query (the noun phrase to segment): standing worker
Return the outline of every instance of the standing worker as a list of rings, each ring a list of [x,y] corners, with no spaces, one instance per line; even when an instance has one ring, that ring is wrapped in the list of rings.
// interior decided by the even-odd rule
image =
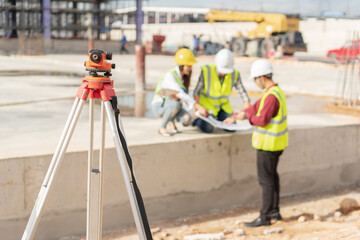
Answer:
[[[262,188],[262,207],[260,211],[260,216],[253,221],[244,224],[248,227],[255,227],[271,225],[271,219],[282,220],[279,209],[279,203],[280,187],[279,176],[277,172],[277,167],[280,156],[288,145],[287,113],[286,100],[284,93],[278,85],[272,81],[273,69],[271,65],[267,60],[262,59],[254,62],[251,67],[250,76],[255,82],[258,87],[266,90],[263,96],[257,102],[246,109],[225,120],[225,123],[230,124],[237,120],[241,120],[248,119],[251,125],[255,127],[252,137],[252,145],[257,151],[257,170],[259,183]]]
[[[159,79],[152,102],[152,108],[153,112],[160,117],[162,117],[162,121],[161,126],[158,131],[160,135],[167,136],[171,136],[171,135],[179,132],[176,127],[175,120],[182,122],[184,126],[190,125],[191,121],[191,117],[184,107],[185,104],[189,110],[192,107],[199,111],[201,115],[206,116],[207,114],[207,110],[195,101],[188,93],[190,84],[192,69],[192,65],[196,64],[197,62],[192,52],[188,49],[182,48],[176,52],[174,61],[178,66],[168,71],[163,78]],[[157,94],[156,93],[161,89],[169,89],[178,92],[168,97],[163,97]],[[169,124],[169,130],[166,129]]]
[[[120,53],[121,55],[124,51],[126,54],[130,54],[129,53],[127,49],[128,42],[126,36],[122,30],[122,37],[120,43],[121,47],[120,48]]]
[[[232,89],[235,87],[239,94],[243,102],[245,107],[250,106],[250,100],[242,83],[240,74],[234,67],[234,58],[232,52],[228,49],[221,49],[215,56],[215,64],[205,65],[201,67],[201,74],[197,85],[194,91],[194,100],[207,109],[218,120],[222,121],[231,116],[233,112],[229,99]],[[215,129],[212,125],[201,119],[196,119],[194,123],[200,130],[206,133],[211,133]]]
[[[200,38],[204,35],[202,34],[198,35],[198,36],[194,34],[193,37],[193,52],[195,55],[196,57],[200,49]]]

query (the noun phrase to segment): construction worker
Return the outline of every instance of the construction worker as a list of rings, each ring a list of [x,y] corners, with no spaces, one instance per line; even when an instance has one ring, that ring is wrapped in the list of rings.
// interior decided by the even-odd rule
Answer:
[[[126,36],[122,30],[122,37],[120,41],[120,45],[121,45],[120,49],[120,53],[121,55],[124,51],[126,53],[124,54],[129,54],[129,51],[127,49],[128,42]]]
[[[194,98],[196,102],[201,104],[204,107],[218,120],[222,121],[232,115],[233,111],[229,99],[232,90],[235,86],[243,102],[245,107],[250,106],[250,100],[242,83],[240,74],[234,67],[234,58],[232,52],[228,49],[223,48],[215,56],[215,64],[205,65],[201,67],[201,74],[194,92]],[[197,126],[202,132],[209,133],[213,132],[214,128],[211,124],[201,119],[196,119],[193,124]]]
[[[260,211],[260,216],[253,221],[244,224],[248,227],[254,227],[270,225],[272,219],[278,220],[282,220],[279,208],[279,204],[280,184],[277,169],[279,158],[288,144],[287,114],[286,99],[284,94],[280,87],[272,81],[273,69],[271,65],[267,60],[262,59],[254,62],[251,67],[250,76],[255,82],[258,87],[266,90],[262,97],[255,104],[225,120],[225,123],[230,124],[237,120],[242,120],[247,119],[255,128],[252,137],[252,145],[257,151],[257,170],[259,183],[262,188],[262,207]]]
[[[161,126],[158,131],[162,136],[170,136],[179,132],[175,124],[175,120],[182,122],[185,127],[191,123],[191,117],[186,108],[190,110],[193,107],[203,115],[207,116],[207,110],[195,101],[188,93],[191,77],[192,69],[192,65],[196,64],[197,62],[192,52],[188,49],[182,48],[176,52],[174,61],[178,66],[168,71],[163,78],[159,79],[157,86],[155,90],[155,95],[152,101],[152,109],[155,114],[162,118]],[[168,89],[176,91],[176,94],[174,94],[169,97],[163,97],[157,94],[156,93],[161,89]],[[166,128],[169,127],[169,130]]]

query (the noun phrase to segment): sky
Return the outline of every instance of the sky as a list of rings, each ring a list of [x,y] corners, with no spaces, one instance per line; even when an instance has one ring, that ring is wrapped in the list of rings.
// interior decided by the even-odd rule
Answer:
[[[229,9],[241,11],[261,11],[272,12],[295,13],[300,13],[301,15],[308,16],[318,15],[323,11],[337,11],[344,12],[351,17],[360,17],[360,0],[144,0],[144,6],[153,6],[176,7],[194,7],[222,9]]]

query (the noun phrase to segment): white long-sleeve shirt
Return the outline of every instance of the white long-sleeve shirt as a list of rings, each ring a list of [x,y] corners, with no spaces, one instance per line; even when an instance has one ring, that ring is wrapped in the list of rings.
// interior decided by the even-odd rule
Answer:
[[[195,104],[195,101],[191,96],[184,92],[184,91],[180,85],[179,85],[171,71],[168,71],[165,75],[162,82],[161,88],[166,89],[170,89],[178,92],[177,97],[190,108]],[[176,67],[175,68],[176,74],[178,75],[179,79],[181,79],[180,70],[178,66]],[[162,101],[161,97],[156,100],[153,103]]]

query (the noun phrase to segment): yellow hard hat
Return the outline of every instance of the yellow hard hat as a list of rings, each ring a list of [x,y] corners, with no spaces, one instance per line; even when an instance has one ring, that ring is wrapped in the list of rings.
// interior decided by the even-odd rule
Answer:
[[[183,48],[177,51],[175,55],[175,63],[179,64],[180,65],[191,65],[189,66],[196,64],[197,62],[195,58],[193,53],[189,49]]]

